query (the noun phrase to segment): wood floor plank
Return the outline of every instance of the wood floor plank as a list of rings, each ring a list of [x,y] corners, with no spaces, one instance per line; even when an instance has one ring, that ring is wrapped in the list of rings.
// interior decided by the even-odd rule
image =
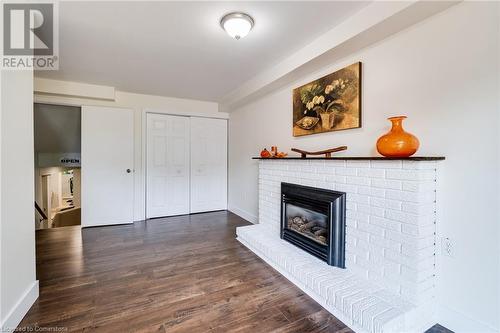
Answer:
[[[322,309],[318,311],[293,322],[277,329],[272,332],[278,333],[291,332],[303,333],[322,332],[327,332],[336,333],[342,330],[342,333],[352,333],[353,331],[349,329],[341,322],[326,311],[326,310]]]
[[[211,332],[218,333],[235,333],[258,332],[269,332],[288,324],[290,323],[287,319],[278,309],[271,307],[258,312],[253,315],[244,317],[244,318],[217,326],[212,329]]]
[[[279,305],[278,307],[280,310],[290,322],[294,322],[303,318],[305,313],[315,313],[323,308],[319,304],[306,295],[303,295],[299,297],[285,303]]]

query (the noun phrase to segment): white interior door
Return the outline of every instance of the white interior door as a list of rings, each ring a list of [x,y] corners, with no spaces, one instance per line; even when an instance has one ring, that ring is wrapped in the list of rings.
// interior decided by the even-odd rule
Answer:
[[[222,210],[227,209],[227,121],[223,119],[200,118],[194,117],[191,120],[191,213],[207,211]]]
[[[147,181],[146,214],[147,218],[151,218],[176,215],[189,214],[189,181],[190,159],[190,148],[189,143],[190,121],[188,117],[147,113]]]
[[[133,110],[127,109],[87,106],[82,106],[81,136],[81,212],[82,226],[92,226],[133,223],[133,202],[134,180],[133,176],[134,150],[134,139]]]

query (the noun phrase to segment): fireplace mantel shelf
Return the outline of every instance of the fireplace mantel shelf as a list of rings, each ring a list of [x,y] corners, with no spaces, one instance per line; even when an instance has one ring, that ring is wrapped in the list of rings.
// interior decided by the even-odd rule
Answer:
[[[252,159],[261,160],[322,160],[392,160],[415,161],[438,161],[446,159],[442,156],[415,156],[404,158],[392,158],[377,156],[348,156],[326,157],[307,157],[303,158],[299,156],[289,156],[291,157],[277,158],[272,158],[252,157]]]

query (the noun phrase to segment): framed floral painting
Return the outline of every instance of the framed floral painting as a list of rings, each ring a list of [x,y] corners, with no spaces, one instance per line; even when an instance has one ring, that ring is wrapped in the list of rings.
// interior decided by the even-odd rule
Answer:
[[[293,136],[300,136],[342,130],[357,128],[361,128],[361,62],[358,62],[297,88],[293,89]]]

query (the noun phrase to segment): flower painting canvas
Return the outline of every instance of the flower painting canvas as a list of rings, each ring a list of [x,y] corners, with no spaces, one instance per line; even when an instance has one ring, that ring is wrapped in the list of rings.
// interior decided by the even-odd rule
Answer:
[[[326,132],[357,128],[361,127],[361,63],[358,62],[293,90],[293,136],[300,136]]]

